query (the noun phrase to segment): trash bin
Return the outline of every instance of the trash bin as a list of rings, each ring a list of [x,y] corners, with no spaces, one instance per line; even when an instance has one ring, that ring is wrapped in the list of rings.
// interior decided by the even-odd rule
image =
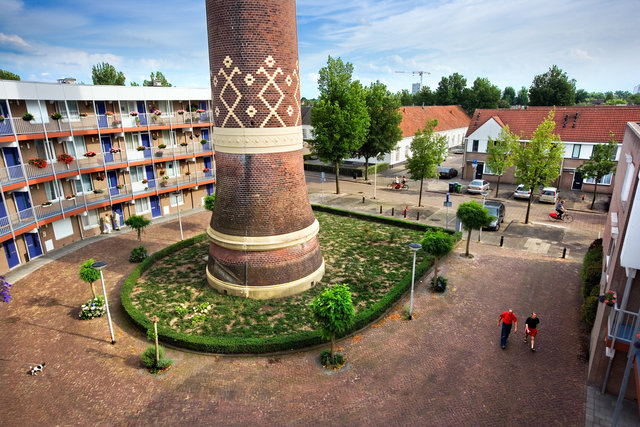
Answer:
[[[458,193],[462,193],[462,186],[461,184],[456,182],[455,184],[456,188],[456,192]]]
[[[457,192],[456,182],[449,182],[449,193],[453,193]]]

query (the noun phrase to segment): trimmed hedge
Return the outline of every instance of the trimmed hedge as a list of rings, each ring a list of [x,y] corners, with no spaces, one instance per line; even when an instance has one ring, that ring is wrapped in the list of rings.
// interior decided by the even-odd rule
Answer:
[[[321,172],[335,175],[335,169],[333,165],[325,164],[306,163],[305,161],[304,166],[304,171]],[[364,177],[364,166],[357,167],[340,165],[339,170],[340,175],[345,176],[353,177],[354,173],[358,177]],[[370,164],[368,168],[368,174],[372,174],[375,172],[373,171],[382,172],[388,169],[389,167],[388,163],[378,163],[377,166]]]
[[[582,320],[591,328],[593,325],[597,314],[598,306],[598,297],[600,290],[600,286],[603,264],[603,254],[602,239],[596,239],[590,246],[583,260],[583,265],[581,273],[583,302],[582,309]]]
[[[318,330],[278,336],[274,337],[258,338],[199,336],[185,334],[158,326],[158,337],[162,342],[183,348],[205,352],[234,354],[251,353],[268,353],[301,349],[325,343]],[[176,243],[150,255],[132,271],[123,284],[121,292],[121,301],[123,307],[135,326],[145,333],[153,325],[146,315],[134,307],[130,295],[138,279],[158,260],[184,248],[207,239],[207,235],[205,233]],[[411,288],[411,274],[410,272],[375,304],[356,314],[353,328],[337,338],[341,337],[363,328],[379,318]],[[371,221],[395,225],[400,227],[426,231],[438,228],[401,220],[351,212],[324,206],[314,205],[312,209],[344,216],[349,216]],[[426,257],[415,269],[418,277],[426,273],[431,266],[431,257]],[[445,230],[453,235],[458,241],[461,237],[461,233]]]

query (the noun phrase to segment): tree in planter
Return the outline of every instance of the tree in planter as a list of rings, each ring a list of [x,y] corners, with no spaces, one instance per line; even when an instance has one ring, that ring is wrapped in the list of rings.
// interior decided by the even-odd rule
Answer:
[[[137,239],[141,244],[141,234],[144,229],[151,224],[151,221],[143,216],[139,215],[133,215],[125,220],[125,224],[133,229],[137,231]]]
[[[513,165],[514,159],[514,151],[518,143],[518,137],[510,131],[508,125],[505,125],[502,129],[497,139],[493,140],[490,136],[488,139],[486,165],[494,175],[498,175],[495,197],[498,197],[500,182],[502,175]]]
[[[95,264],[95,259],[89,259],[83,263],[80,268],[78,273],[81,280],[85,282],[90,284],[91,289],[93,298],[96,298],[96,295],[93,283],[100,278],[100,272],[93,267],[94,262]]]
[[[352,81],[353,66],[349,63],[344,64],[340,58],[334,59],[329,55],[327,66],[319,71],[318,87],[320,95],[317,103],[311,111],[311,123],[313,127],[313,140],[308,141],[311,151],[324,161],[332,163],[335,169],[336,183],[336,194],[340,194],[339,179],[339,166],[341,161],[349,156],[360,148],[366,139],[369,122],[364,91],[358,81]]]
[[[438,280],[439,275],[438,264],[438,259],[450,252],[454,246],[454,241],[451,235],[441,230],[435,231],[428,231],[425,235],[421,242],[422,248],[428,253],[434,256],[434,282]]]
[[[352,303],[351,294],[348,285],[342,284],[327,289],[313,300],[310,306],[314,319],[322,326],[321,332],[323,339],[331,339],[331,363],[335,365],[335,338],[336,334],[344,334],[351,328],[354,322],[355,314],[355,310]]]
[[[154,341],[154,345],[148,346],[141,356],[141,361],[146,368],[148,368],[151,373],[155,374],[162,370],[170,367],[173,361],[164,357],[164,348],[158,345],[158,340],[157,325],[158,319],[157,315],[150,318],[153,323],[153,329],[147,329],[147,338]]]
[[[537,188],[546,186],[555,180],[559,175],[564,152],[564,148],[561,142],[560,136],[552,133],[555,127],[554,116],[554,111],[552,110],[544,121],[537,127],[529,141],[517,145],[515,151],[514,162],[516,167],[515,176],[517,182],[524,184],[525,188],[533,190]],[[531,202],[534,197],[529,197],[525,219],[525,224],[528,224]]]
[[[413,180],[420,180],[419,202],[417,206],[421,206],[421,202],[423,189],[423,180],[426,178],[435,178],[437,175],[437,165],[443,162],[446,157],[447,147],[447,141],[445,136],[436,134],[434,130],[438,123],[438,119],[430,119],[423,130],[418,129],[411,143],[411,154],[407,159],[407,168]]]
[[[204,203],[205,201],[205,206],[204,204],[205,209],[210,210],[208,211],[213,211],[214,206],[215,202],[215,194],[212,194],[214,195],[205,196]]]
[[[488,210],[476,201],[469,201],[461,204],[458,208],[456,215],[460,220],[463,226],[468,232],[465,256],[469,257],[469,245],[471,238],[471,233],[473,229],[478,229],[491,223],[495,217],[489,215]]]
[[[577,170],[585,179],[593,178],[595,181],[595,186],[590,210],[594,208],[595,201],[597,193],[597,187],[603,177],[614,171],[616,168],[616,163],[615,158],[618,146],[617,142],[615,140],[614,133],[610,131],[610,139],[608,144],[597,144],[594,146],[591,158],[583,162],[583,164],[578,167]]]

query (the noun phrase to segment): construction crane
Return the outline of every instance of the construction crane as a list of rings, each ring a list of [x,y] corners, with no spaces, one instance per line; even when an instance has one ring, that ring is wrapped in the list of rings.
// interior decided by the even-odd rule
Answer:
[[[414,74],[412,75],[419,74],[420,76],[420,84],[422,88],[423,78],[423,74],[427,74],[429,75],[432,73],[425,71],[394,71],[397,73],[401,73]]]

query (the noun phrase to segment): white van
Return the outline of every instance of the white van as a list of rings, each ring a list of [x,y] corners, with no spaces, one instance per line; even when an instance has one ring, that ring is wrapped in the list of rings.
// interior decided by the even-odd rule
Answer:
[[[553,187],[544,187],[541,192],[539,198],[539,202],[549,203],[553,203],[554,205],[557,201],[559,192],[558,194],[557,188]]]

